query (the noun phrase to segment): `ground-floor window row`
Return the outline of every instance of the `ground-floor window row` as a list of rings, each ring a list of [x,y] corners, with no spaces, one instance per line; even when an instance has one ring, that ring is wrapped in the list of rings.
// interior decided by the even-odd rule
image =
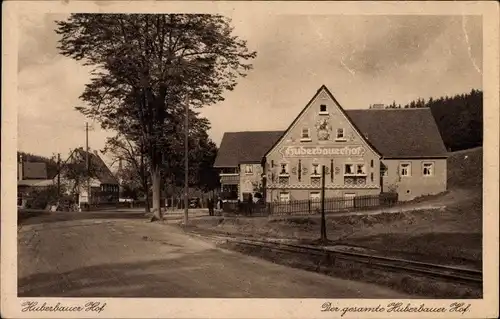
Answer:
[[[366,164],[362,163],[345,163],[343,173],[343,185],[330,185],[334,180],[333,176],[340,174],[339,168],[334,168],[332,159],[330,167],[325,167],[325,171],[330,180],[329,187],[334,187],[336,188],[344,186],[349,187],[366,186],[370,186],[370,182],[374,182],[374,172],[368,174]],[[299,182],[298,187],[317,187],[321,186],[321,165],[316,163],[311,164],[311,172],[308,179],[306,174],[308,173],[307,167],[301,165],[299,160],[298,170],[293,170],[291,174],[299,174],[298,179]],[[280,173],[277,177],[272,173],[268,182],[268,188],[275,188],[281,186],[298,186],[290,184],[290,172],[288,163],[280,163]],[[397,167],[399,176],[404,177],[412,177],[412,162],[401,161]],[[425,161],[421,163],[421,176],[433,176],[435,173],[435,166],[433,161]],[[222,191],[228,193],[233,193],[237,194],[239,190],[238,184],[222,184]],[[380,172],[380,176],[386,177],[389,173],[389,168],[381,162]],[[370,167],[373,167],[373,160],[371,160]],[[288,195],[282,195],[285,197]]]

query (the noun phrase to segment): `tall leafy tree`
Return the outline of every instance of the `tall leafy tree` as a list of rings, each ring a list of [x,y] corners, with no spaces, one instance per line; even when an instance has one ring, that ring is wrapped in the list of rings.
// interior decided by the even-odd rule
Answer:
[[[161,169],[164,157],[172,154],[165,136],[179,134],[172,125],[175,107],[187,102],[192,107],[198,107],[223,101],[223,92],[234,89],[238,78],[246,75],[251,68],[250,60],[256,57],[256,52],[248,50],[246,42],[234,35],[229,19],[219,15],[195,14],[72,14],[66,21],[57,21],[56,31],[61,37],[58,48],[61,54],[93,67],[92,77],[81,96],[86,106],[76,108],[84,114],[99,121],[104,129],[112,129],[124,134],[129,138],[145,145],[150,166],[153,190],[153,207],[157,220],[162,218],[160,209]]]

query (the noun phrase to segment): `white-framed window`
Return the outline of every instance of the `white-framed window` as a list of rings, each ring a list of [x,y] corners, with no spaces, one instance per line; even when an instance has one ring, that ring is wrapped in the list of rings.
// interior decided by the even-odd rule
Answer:
[[[312,191],[314,192],[310,192],[310,199],[314,201],[320,200],[320,192],[316,191]]]
[[[353,176],[365,176],[367,175],[366,170],[366,165],[363,163],[355,164],[351,163],[347,163],[346,165],[345,163],[344,175]]]
[[[345,138],[345,133],[344,128],[338,128],[336,131],[336,139],[339,140],[344,140]]]
[[[380,166],[380,175],[383,177],[387,177],[388,175],[388,166],[387,166],[383,163],[381,161]]]
[[[310,132],[309,128],[302,128],[301,137],[302,140],[310,140]]]
[[[424,162],[422,166],[422,172],[423,176],[430,176],[434,175],[434,163],[432,162]]]
[[[250,164],[246,164],[245,167],[245,174],[253,174],[253,166]]]
[[[326,104],[322,104],[320,105],[320,109],[319,113],[322,114],[328,114],[327,106]]]
[[[365,164],[356,164],[356,175],[366,175],[366,169]]]
[[[355,174],[354,169],[354,164],[345,164],[345,168],[344,173],[346,175],[353,175]]]
[[[400,175],[403,176],[411,176],[411,163],[400,163]]]
[[[281,163],[280,165],[280,169],[279,174],[282,175],[289,175],[289,167],[287,163]]]
[[[312,164],[311,175],[320,175],[320,165],[316,163],[314,163]]]
[[[280,202],[286,202],[290,201],[290,193],[288,192],[280,192],[279,198]]]

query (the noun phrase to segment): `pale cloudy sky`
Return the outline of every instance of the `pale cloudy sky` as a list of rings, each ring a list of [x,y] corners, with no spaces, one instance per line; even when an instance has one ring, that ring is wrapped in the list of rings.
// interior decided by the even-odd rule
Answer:
[[[258,52],[258,56],[254,61],[254,68],[246,78],[240,80],[235,90],[225,94],[226,101],[205,108],[201,113],[212,122],[211,137],[218,145],[224,132],[246,130],[284,130],[323,83],[327,86],[345,109],[365,108],[374,103],[405,103],[420,97],[451,95],[482,88],[482,22],[480,16],[351,16],[332,15],[324,16],[258,14],[251,16],[236,12],[232,16],[236,34],[247,40],[249,48]],[[47,156],[59,152],[66,155],[71,148],[85,145],[85,118],[72,108],[83,103],[77,99],[88,79],[88,70],[75,61],[59,55],[56,48],[58,37],[54,31],[54,20],[66,17],[39,13],[20,17],[18,80],[18,121],[19,134],[18,145],[20,150]],[[102,149],[108,133],[101,131],[95,122],[95,130],[90,132],[90,148]]]

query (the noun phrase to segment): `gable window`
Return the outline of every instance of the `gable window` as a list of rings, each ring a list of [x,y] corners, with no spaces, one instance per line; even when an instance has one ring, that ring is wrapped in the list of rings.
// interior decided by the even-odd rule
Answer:
[[[373,169],[374,163],[374,162],[372,159],[370,162],[370,165]]]
[[[345,140],[345,133],[343,128],[338,128],[336,134],[336,140]]]
[[[354,175],[354,165],[352,164],[345,164],[345,175]]]
[[[253,174],[253,166],[248,164],[246,165],[245,166],[245,174]]]
[[[282,202],[286,202],[290,201],[290,193],[288,192],[280,192],[280,195],[279,200]]]
[[[318,113],[323,114],[328,114],[327,108],[326,104],[321,104],[320,107],[320,112]]]
[[[283,175],[288,175],[289,173],[288,166],[289,165],[285,163],[281,163],[280,166],[280,173],[278,174]]]
[[[319,164],[312,164],[312,170],[311,175],[320,175],[320,169]]]
[[[411,164],[409,163],[401,163],[400,166],[400,175],[403,176],[411,176]]]
[[[427,163],[423,163],[423,175],[426,176],[432,176],[434,173],[434,163],[430,162],[425,162]]]
[[[301,140],[304,141],[309,141],[310,139],[310,132],[309,128],[303,128],[301,134]]]
[[[346,175],[359,176],[366,176],[366,165],[364,164],[345,164],[345,170],[344,174]]]
[[[363,164],[357,164],[356,167],[356,175],[366,175],[365,165]]]

